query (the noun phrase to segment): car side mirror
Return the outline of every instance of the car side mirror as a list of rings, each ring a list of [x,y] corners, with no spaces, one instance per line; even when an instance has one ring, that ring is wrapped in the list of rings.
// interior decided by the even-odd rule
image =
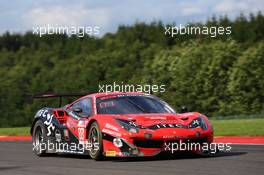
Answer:
[[[188,110],[186,106],[182,106],[181,109],[181,113],[185,113],[189,111]]]
[[[74,107],[73,112],[78,113],[82,113],[82,109],[80,108],[75,108]]]

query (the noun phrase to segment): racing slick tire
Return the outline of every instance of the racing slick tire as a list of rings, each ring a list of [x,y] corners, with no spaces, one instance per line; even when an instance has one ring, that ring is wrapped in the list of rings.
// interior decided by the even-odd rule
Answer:
[[[96,121],[92,123],[89,129],[88,135],[88,139],[91,144],[91,147],[89,151],[89,154],[91,158],[98,161],[98,160],[102,160],[104,157],[102,153],[103,152],[103,148],[102,133],[99,128],[98,124]]]
[[[35,124],[33,130],[32,139],[33,145],[33,149],[34,153],[38,156],[45,156],[47,155],[46,151],[47,143],[46,145],[47,139],[47,133],[44,125],[42,121],[38,120]]]

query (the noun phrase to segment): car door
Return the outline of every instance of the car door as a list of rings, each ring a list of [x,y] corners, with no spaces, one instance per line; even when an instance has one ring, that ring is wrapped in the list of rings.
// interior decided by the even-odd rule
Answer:
[[[67,125],[70,131],[76,136],[80,139],[83,140],[86,134],[85,127],[79,125],[80,122],[84,119],[92,115],[92,99],[90,98],[85,98],[79,100],[73,104],[68,108],[69,117],[67,123]]]

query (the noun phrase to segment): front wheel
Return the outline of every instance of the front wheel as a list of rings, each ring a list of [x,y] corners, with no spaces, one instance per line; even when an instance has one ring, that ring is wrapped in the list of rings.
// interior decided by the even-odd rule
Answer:
[[[91,125],[91,127],[89,129],[88,135],[88,139],[91,144],[91,149],[90,147],[89,153],[90,157],[95,160],[102,160],[103,158],[102,151],[103,151],[102,134],[100,131],[99,127],[97,122],[93,122]]]

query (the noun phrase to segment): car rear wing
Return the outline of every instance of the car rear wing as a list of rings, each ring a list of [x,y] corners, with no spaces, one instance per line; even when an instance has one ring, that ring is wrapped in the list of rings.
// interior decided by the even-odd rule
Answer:
[[[61,107],[62,103],[62,98],[73,97],[81,97],[86,95],[89,93],[43,93],[45,94],[41,94],[33,95],[34,100],[35,99],[50,98],[59,98],[59,107]]]

